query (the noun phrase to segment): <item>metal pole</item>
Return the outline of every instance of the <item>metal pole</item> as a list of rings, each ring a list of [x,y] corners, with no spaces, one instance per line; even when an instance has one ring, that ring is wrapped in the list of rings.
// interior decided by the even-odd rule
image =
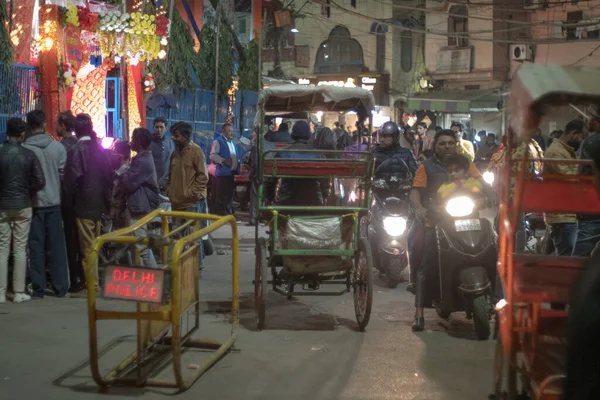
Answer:
[[[219,53],[220,21],[220,17],[221,3],[218,3],[216,15],[217,17],[216,44],[215,71],[215,81],[214,98],[213,131],[217,131],[217,116],[218,94],[218,90],[219,68]]]
[[[262,51],[264,40],[264,38],[266,31],[264,28],[266,22],[267,10],[265,9],[263,13],[263,18],[259,35],[259,40],[258,47],[259,45],[258,54],[258,84],[257,91],[262,90]],[[262,134],[262,129],[261,132]]]

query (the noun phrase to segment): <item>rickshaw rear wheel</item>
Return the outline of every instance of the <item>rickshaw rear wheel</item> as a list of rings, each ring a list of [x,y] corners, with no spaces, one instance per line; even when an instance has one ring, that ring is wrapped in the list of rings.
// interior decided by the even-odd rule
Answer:
[[[267,263],[267,247],[265,238],[259,238],[256,245],[255,254],[256,259],[255,266],[255,289],[254,293],[255,297],[255,306],[257,318],[257,329],[261,330],[265,328],[266,316],[266,303],[268,292],[268,277],[269,269]]]
[[[371,248],[367,238],[361,237],[358,243],[358,251],[354,263],[353,277],[352,281],[354,300],[355,313],[359,329],[363,331],[369,323],[372,305],[373,291],[373,262]]]

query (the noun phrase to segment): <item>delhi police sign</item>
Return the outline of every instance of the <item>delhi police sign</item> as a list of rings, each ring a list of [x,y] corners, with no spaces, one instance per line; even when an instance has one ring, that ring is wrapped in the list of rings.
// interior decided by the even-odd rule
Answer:
[[[129,300],[139,302],[159,304],[165,304],[168,300],[168,292],[170,277],[167,273],[168,271],[161,269],[155,269],[133,266],[112,265],[106,267],[104,275],[103,294],[104,298],[124,300]]]

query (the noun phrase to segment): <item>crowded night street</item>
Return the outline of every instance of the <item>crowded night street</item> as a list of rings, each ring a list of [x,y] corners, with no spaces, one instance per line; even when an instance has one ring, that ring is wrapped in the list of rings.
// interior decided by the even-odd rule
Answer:
[[[413,335],[410,326],[414,318],[413,296],[404,289],[406,283],[390,289],[376,285],[373,315],[366,332],[357,332],[351,296],[292,299],[273,294],[269,298],[267,310],[267,329],[261,332],[256,331],[252,281],[254,268],[253,229],[241,226],[240,230],[241,244],[240,254],[241,328],[235,349],[210,370],[188,391],[176,397],[183,399],[295,399],[450,400],[485,399],[490,392],[491,372],[489,367],[493,361],[494,341],[477,341],[471,325],[462,315],[452,316],[447,322],[438,318],[433,311],[428,312],[427,331]],[[47,298],[42,302],[28,302],[17,307],[10,304],[0,305],[0,329],[2,360],[0,364],[0,398],[34,398],[42,395],[47,399],[159,399],[173,390],[152,388],[112,388],[102,391],[93,383],[89,370],[88,329],[85,299]],[[209,256],[200,283],[202,317],[199,336],[223,341],[229,333],[231,255],[228,246],[229,228],[214,233],[217,246],[226,254]],[[126,321],[100,321],[99,330],[100,348],[112,348],[101,360],[101,365],[114,364],[135,348],[134,324]],[[193,349],[184,359],[184,366],[193,367],[203,356]],[[124,307],[120,302],[106,301],[117,307]]]

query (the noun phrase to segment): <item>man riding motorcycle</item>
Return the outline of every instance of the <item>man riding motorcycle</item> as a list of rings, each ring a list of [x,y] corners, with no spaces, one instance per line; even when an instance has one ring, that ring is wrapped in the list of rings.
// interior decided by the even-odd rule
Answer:
[[[417,162],[412,151],[411,150],[400,145],[400,137],[403,133],[397,124],[391,121],[388,121],[381,127],[379,132],[380,142],[373,150],[373,155],[375,159],[375,171],[383,162],[395,156],[398,161],[388,163],[390,169],[393,169],[395,163],[400,163],[400,159],[406,164],[411,174],[414,174],[418,167]]]
[[[450,130],[442,130],[435,135],[434,142],[434,148],[435,154],[430,158],[424,161],[416,172],[410,197],[410,201],[415,211],[416,218],[424,223],[423,250],[414,249],[420,252],[421,261],[417,271],[415,304],[416,310],[415,321],[412,327],[414,331],[422,331],[424,327],[424,319],[423,315],[424,307],[430,303],[426,295],[426,279],[431,279],[432,272],[436,270],[438,261],[437,241],[435,233],[435,214],[431,200],[437,195],[438,190],[448,179],[448,172],[443,163],[445,156],[457,153],[457,139],[455,133]],[[469,176],[479,180],[487,197],[495,200],[495,195],[491,187],[484,182],[483,178],[472,162],[469,168]]]

